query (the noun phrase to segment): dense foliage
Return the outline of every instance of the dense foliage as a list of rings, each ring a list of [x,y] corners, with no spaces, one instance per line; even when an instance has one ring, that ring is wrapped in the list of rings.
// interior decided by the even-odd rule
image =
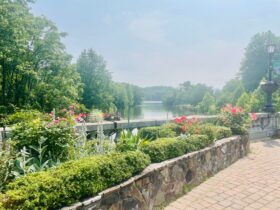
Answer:
[[[242,81],[246,90],[251,91],[255,90],[258,86],[261,80],[266,76],[268,68],[268,59],[267,46],[269,43],[273,43],[278,46],[280,45],[280,37],[277,36],[270,31],[267,32],[259,33],[252,37],[252,38],[245,51],[245,54],[240,69]],[[274,55],[275,60],[280,59],[280,55],[278,51]],[[278,50],[280,49],[275,49]]]
[[[90,141],[86,139],[86,132],[80,137],[73,129],[73,118],[82,122],[87,115],[74,113],[75,107],[71,106],[69,110],[65,109],[60,113],[58,118],[55,114],[38,116],[28,113],[26,118],[21,117],[22,113],[16,115],[25,120],[16,124],[12,133],[12,139],[1,150],[0,184],[1,184],[0,206],[10,209],[24,208],[28,209],[45,208],[53,209],[72,204],[80,199],[95,195],[99,192],[124,180],[146,167],[151,162],[159,162],[207,147],[212,144],[215,140],[227,137],[231,135],[238,122],[245,123],[235,116],[224,115],[225,108],[221,115],[228,120],[227,127],[207,123],[199,122],[196,118],[183,116],[176,119],[172,122],[156,127],[142,128],[139,133],[136,129],[132,131],[122,131],[115,144],[113,139],[110,144],[106,143],[104,133],[99,128],[97,132],[97,138]],[[236,114],[233,107],[231,107],[230,114]],[[36,118],[27,120],[31,116]],[[240,108],[237,113],[242,112]],[[243,128],[243,124],[238,125]]]
[[[249,114],[241,107],[234,107],[230,104],[229,104],[224,107],[223,107],[219,116],[220,123],[225,126],[230,128],[233,134],[237,134],[237,135],[246,133],[247,131],[247,127],[249,124]]]
[[[176,133],[170,126],[163,125],[163,126],[146,127],[141,129],[140,132],[140,137],[145,139],[154,140],[158,138],[170,137],[174,137]]]
[[[12,104],[18,107],[24,107],[29,106],[43,110],[50,110],[54,107],[58,107],[67,106],[74,102],[78,99],[81,92],[81,84],[80,77],[71,63],[71,56],[65,52],[65,48],[60,39],[66,34],[59,32],[54,23],[43,17],[37,17],[31,14],[27,0],[2,0],[0,7],[0,26],[1,30],[0,37],[0,65],[1,77],[0,96],[1,98],[0,105],[5,106]]]
[[[104,60],[101,56],[96,54],[92,49],[84,50],[81,54],[77,62],[77,70],[81,76],[81,79],[84,85],[83,89],[84,89],[82,98],[81,102],[89,109],[93,108],[93,107],[101,109],[109,112],[110,107],[112,106],[113,98],[111,94],[112,90],[112,85],[111,76],[110,72],[106,68],[106,64]]]
[[[152,87],[147,87],[143,88],[144,98],[144,100],[149,101],[161,101],[165,100],[165,96],[166,97],[173,94],[176,90],[175,88],[166,86],[150,86]]]
[[[192,84],[188,81],[181,84],[180,85],[178,89],[169,95],[167,95],[163,101],[166,107],[171,107],[177,105],[189,104],[195,106],[200,102],[201,102],[203,98],[206,93],[213,93],[213,89],[203,84]]]
[[[141,152],[142,151],[150,156],[152,162],[159,162],[176,157],[180,156],[189,152],[204,148],[214,142],[214,140],[210,140],[206,135],[195,135],[189,136],[183,135],[176,138],[157,139],[157,140],[144,144],[141,148]]]
[[[114,153],[107,155],[94,156],[76,161],[72,161],[65,163],[54,169],[25,176],[18,179],[14,182],[8,185],[5,194],[0,196],[3,207],[7,209],[18,209],[19,205],[21,209],[56,209],[76,202],[80,199],[96,195],[99,192],[109,187],[119,183],[144,169],[151,162],[148,156],[140,152],[126,152],[124,153]]]

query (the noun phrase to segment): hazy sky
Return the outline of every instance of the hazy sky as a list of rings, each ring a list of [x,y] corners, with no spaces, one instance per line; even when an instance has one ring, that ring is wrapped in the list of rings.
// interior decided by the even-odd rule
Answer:
[[[115,81],[127,82],[142,86],[161,85],[177,86],[184,81],[188,80],[195,83],[204,83],[216,87],[221,87],[238,72],[244,49],[252,36],[257,33],[270,30],[280,36],[280,0],[37,0],[36,4],[32,6],[35,14],[45,16],[55,22],[60,30],[68,33],[68,37],[63,40],[69,52],[77,59],[83,49],[92,48],[106,60],[108,68],[111,72]]]

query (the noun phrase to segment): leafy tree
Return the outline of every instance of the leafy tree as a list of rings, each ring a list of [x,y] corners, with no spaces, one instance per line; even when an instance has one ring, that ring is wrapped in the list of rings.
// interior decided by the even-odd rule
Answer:
[[[253,112],[261,112],[265,104],[265,95],[264,93],[260,88],[259,86],[258,88],[254,90],[254,91],[251,95],[250,101],[251,109],[250,111]]]
[[[218,96],[217,97],[217,105],[220,107],[230,103],[232,104],[236,104],[237,101],[244,91],[243,85],[239,79],[235,78],[236,79],[229,80],[222,89]]]
[[[143,88],[144,100],[149,101],[164,101],[164,98],[171,94],[175,91],[175,88],[166,86],[153,86],[151,87],[147,87]]]
[[[212,95],[208,93],[206,93],[203,98],[203,100],[199,103],[197,107],[199,111],[199,112],[208,114],[212,114],[216,113],[216,104],[215,97]]]
[[[80,91],[80,79],[78,74],[71,66],[71,56],[66,53],[64,45],[61,43],[61,39],[65,34],[59,32],[55,25],[50,21],[45,18],[32,15],[29,9],[29,0],[1,0],[0,9],[1,18],[0,19],[0,60],[1,82],[1,105],[6,107],[10,104],[20,107],[32,106],[36,108],[48,111],[56,107],[60,108],[63,105],[69,105],[78,99]]]
[[[244,92],[240,97],[237,102],[236,104],[239,108],[240,107],[244,108],[246,112],[250,112],[251,110],[250,95],[246,92]]]
[[[242,62],[240,70],[242,81],[246,90],[249,91],[254,91],[258,86],[262,78],[266,76],[268,65],[268,61],[267,44],[271,42],[275,44],[280,45],[280,38],[278,37],[270,31],[266,32],[260,33],[257,34],[253,37],[245,50],[245,54]],[[276,53],[274,59],[280,59],[280,55]]]
[[[179,85],[179,88],[168,96],[164,98],[164,103],[166,107],[168,103],[169,105],[173,101],[172,105],[184,105],[189,104],[195,106],[200,102],[201,102],[204,96],[207,92],[211,94],[213,94],[213,89],[203,84],[192,84],[188,81]]]
[[[112,81],[110,72],[106,68],[106,63],[102,57],[96,53],[92,48],[88,50],[84,50],[81,54],[77,62],[77,70],[80,74],[82,82],[84,83],[83,94],[81,102],[89,109],[94,108],[98,108],[104,111],[109,111],[110,107],[112,107],[113,98],[112,93]]]
[[[115,82],[113,90],[114,89],[113,93],[114,97],[114,101],[113,102],[117,108],[117,110],[123,113],[124,111],[128,109],[129,105],[130,107],[134,107],[138,105],[141,105],[143,100],[143,93],[141,88],[137,86],[125,83],[116,83]]]

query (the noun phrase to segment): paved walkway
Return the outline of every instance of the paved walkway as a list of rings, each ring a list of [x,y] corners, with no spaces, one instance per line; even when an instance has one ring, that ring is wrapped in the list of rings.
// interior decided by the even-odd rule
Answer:
[[[254,210],[258,209],[265,210],[280,210],[280,140],[265,140],[267,141],[262,141],[251,143],[251,153],[246,157],[238,161],[231,166],[212,177],[182,197],[173,202],[164,209],[166,210],[202,210],[206,209],[213,210],[225,209],[230,210],[240,209],[249,210]]]

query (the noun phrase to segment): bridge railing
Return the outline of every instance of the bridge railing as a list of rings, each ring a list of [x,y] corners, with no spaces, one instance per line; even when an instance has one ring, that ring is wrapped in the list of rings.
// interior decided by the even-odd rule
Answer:
[[[165,120],[163,119],[157,119],[153,120],[130,120],[129,122],[126,120],[111,122],[106,121],[101,123],[92,123],[78,124],[75,126],[77,130],[84,129],[85,125],[88,133],[96,133],[98,126],[102,125],[105,133],[109,133],[117,131],[124,129],[130,129],[147,127],[154,126],[159,126],[174,120],[174,119]],[[257,113],[257,120],[253,121],[249,130],[250,139],[257,139],[269,137],[274,136],[279,134],[280,117],[280,113],[269,114],[267,113]],[[194,117],[201,121],[205,122],[209,122],[213,121],[217,119],[217,115],[206,116],[208,115],[195,115],[191,116],[187,116],[190,118]],[[9,138],[12,128],[0,128],[0,141]]]

